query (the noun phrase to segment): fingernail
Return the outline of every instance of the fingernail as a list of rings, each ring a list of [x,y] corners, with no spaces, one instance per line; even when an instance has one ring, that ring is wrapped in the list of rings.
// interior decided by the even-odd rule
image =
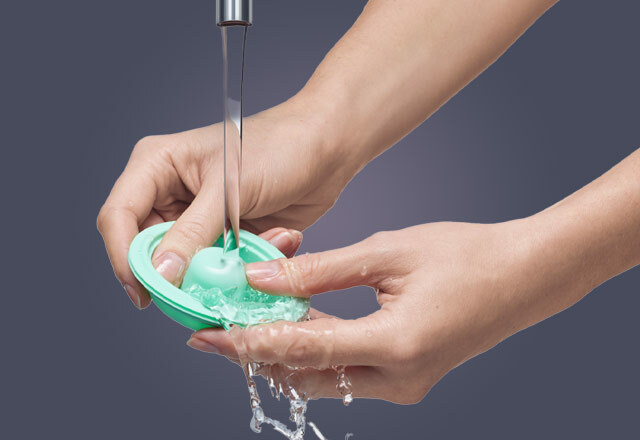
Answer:
[[[269,241],[272,245],[279,249],[283,254],[287,254],[287,252],[291,250],[297,243],[296,237],[288,230],[279,233]]]
[[[133,287],[131,285],[127,284],[123,284],[123,288],[124,288],[128,296],[138,310],[142,310],[141,302],[140,297]]]
[[[281,270],[281,266],[279,260],[274,260],[270,261],[253,263],[246,265],[246,275],[249,280],[257,281],[270,279],[278,275]]]
[[[207,342],[197,338],[191,337],[187,342],[188,346],[197,350],[209,353],[219,354],[219,350],[213,345]]]
[[[290,232],[294,235],[296,243],[297,242],[302,242],[303,236],[302,232],[299,231],[294,229],[289,229],[289,233]]]
[[[176,283],[181,277],[187,263],[180,256],[173,252],[166,252],[154,260],[153,264],[157,272],[161,274],[164,278],[172,283]]]

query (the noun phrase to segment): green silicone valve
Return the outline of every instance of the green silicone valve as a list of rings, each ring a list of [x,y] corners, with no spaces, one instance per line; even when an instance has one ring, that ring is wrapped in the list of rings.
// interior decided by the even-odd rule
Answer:
[[[305,317],[308,311],[309,303],[308,299],[271,295],[255,290],[248,285],[244,272],[244,263],[272,260],[285,257],[280,251],[264,240],[244,230],[240,231],[241,248],[223,253],[221,238],[212,246],[199,251],[192,259],[180,288],[176,287],[163,278],[152,266],[151,258],[155,249],[174,222],[167,222],[150,227],[139,233],[132,242],[129,253],[129,264],[135,276],[148,291],[157,307],[172,319],[194,331],[209,327],[223,327],[228,329],[231,324],[243,326],[273,322],[280,320],[297,321]],[[231,230],[227,240],[234,240]],[[231,248],[235,246],[231,241]]]

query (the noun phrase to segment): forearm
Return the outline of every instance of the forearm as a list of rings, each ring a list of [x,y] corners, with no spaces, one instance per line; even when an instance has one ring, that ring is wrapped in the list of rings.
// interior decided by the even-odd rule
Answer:
[[[530,312],[530,325],[573,304],[600,284],[640,263],[640,148],[602,176],[562,201],[524,221],[528,232],[526,251],[527,255],[522,261],[526,262],[525,276],[521,284],[534,286],[528,298],[526,294],[520,299]]]
[[[506,50],[556,0],[458,0],[406,0],[402,1],[370,0],[355,24],[328,54],[297,98],[312,102],[325,119],[323,136],[332,136],[341,153],[349,155],[361,166],[394,144],[427,118],[452,96],[480,73]]]

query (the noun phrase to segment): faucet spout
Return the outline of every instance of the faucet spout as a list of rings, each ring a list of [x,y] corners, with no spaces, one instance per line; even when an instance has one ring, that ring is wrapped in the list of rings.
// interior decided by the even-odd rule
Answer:
[[[234,25],[247,26],[251,26],[253,19],[253,0],[216,0],[216,22],[218,26],[230,26]]]

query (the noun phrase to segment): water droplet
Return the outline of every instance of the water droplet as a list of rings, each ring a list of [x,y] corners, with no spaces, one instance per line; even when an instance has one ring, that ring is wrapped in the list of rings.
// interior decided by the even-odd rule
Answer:
[[[337,378],[338,382],[336,386],[338,393],[342,396],[344,405],[347,406],[353,401],[352,386],[349,378],[348,377],[344,366],[335,367],[337,374]]]
[[[320,431],[317,426],[313,422],[309,421],[308,424],[312,429],[315,435],[317,436],[319,440],[328,440]]]

